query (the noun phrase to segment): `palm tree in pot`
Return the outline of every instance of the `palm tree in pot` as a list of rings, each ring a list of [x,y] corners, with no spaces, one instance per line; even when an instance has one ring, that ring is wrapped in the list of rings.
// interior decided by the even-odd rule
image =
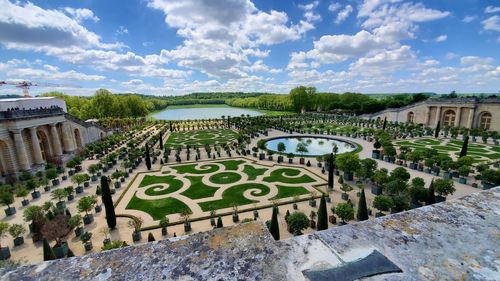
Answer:
[[[75,236],[78,237],[83,233],[83,229],[82,224],[83,224],[82,217],[80,214],[74,214],[68,221],[68,227],[71,227],[69,228],[74,229]]]
[[[139,217],[133,217],[128,223],[129,227],[131,227],[134,231],[132,235],[133,241],[135,242],[140,241],[142,237],[141,232],[141,228],[143,223],[143,219]]]

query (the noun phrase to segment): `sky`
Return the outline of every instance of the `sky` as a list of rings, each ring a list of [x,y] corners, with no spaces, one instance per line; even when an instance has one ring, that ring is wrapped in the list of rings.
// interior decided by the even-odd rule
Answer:
[[[498,93],[500,89],[500,0],[441,0],[437,1],[375,0],[315,1],[289,0],[82,0],[20,1],[0,0],[0,81],[30,81],[46,85],[30,88],[32,95],[54,90],[73,95],[92,95],[96,89],[105,88],[115,92],[132,92],[157,95],[179,95],[196,92],[230,91],[287,93],[294,87],[301,85],[316,87],[319,92],[397,93],[402,92],[427,92],[448,93],[452,91],[474,93]],[[11,86],[2,85],[0,94],[21,94],[21,90]]]

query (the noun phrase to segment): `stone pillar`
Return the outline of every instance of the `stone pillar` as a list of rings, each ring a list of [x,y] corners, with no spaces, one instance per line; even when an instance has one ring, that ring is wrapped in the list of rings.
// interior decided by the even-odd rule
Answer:
[[[455,127],[459,127],[460,126],[461,112],[462,107],[457,107],[455,119],[454,125]]]
[[[36,164],[44,164],[45,162],[42,155],[39,140],[36,131],[36,127],[32,127],[28,129],[30,130],[30,132],[33,150],[33,155],[35,163]]]
[[[434,123],[435,127],[437,124],[441,119],[441,108],[442,108],[441,106],[437,106],[436,114],[436,118]]]
[[[62,129],[63,135],[63,141],[64,151],[66,152],[70,152],[75,150],[76,149],[72,138],[70,132],[70,127],[68,123],[64,121],[63,126],[63,131]]]
[[[425,125],[429,125],[430,115],[430,107],[427,106],[425,112],[424,120],[423,124]],[[417,116],[413,117],[416,118],[416,117]]]
[[[16,151],[18,163],[19,170],[24,171],[30,170],[31,168],[29,160],[27,156],[27,153],[23,138],[21,134],[21,130],[14,130],[13,133],[14,143]]]
[[[467,128],[472,129],[473,127],[474,118],[475,112],[475,107],[471,108],[469,108],[469,113],[467,125]]]
[[[62,156],[62,154],[63,154],[61,145],[59,135],[57,131],[56,124],[50,124],[51,135],[52,145],[53,143],[54,152],[55,156]]]

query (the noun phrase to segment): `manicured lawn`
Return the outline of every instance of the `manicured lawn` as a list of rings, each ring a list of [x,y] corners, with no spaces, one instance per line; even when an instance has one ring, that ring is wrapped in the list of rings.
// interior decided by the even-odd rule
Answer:
[[[211,176],[209,179],[209,181],[215,184],[229,184],[234,183],[240,180],[242,178],[241,177],[238,173],[230,172],[221,172]]]
[[[164,189],[163,190],[162,186],[156,185],[148,188],[145,192],[146,195],[153,196],[167,194],[172,193],[182,188],[183,182],[177,179],[173,176],[151,176],[147,175],[143,180],[140,185],[140,187],[144,187],[149,185],[156,184],[164,183],[168,184],[168,188]]]
[[[189,207],[182,202],[174,198],[167,198],[156,200],[143,200],[139,198],[134,195],[128,204],[126,208],[129,209],[134,209],[146,212],[147,213],[152,216],[154,220],[159,220],[163,218],[167,215],[179,213],[185,210],[191,211]]]
[[[218,188],[219,187],[209,186],[205,185],[202,181],[203,176],[186,176],[186,178],[190,180],[191,184],[189,188],[181,194],[189,198],[194,199],[198,199],[210,197],[213,197]]]
[[[176,170],[179,174],[184,174],[188,173],[193,174],[206,174],[214,172],[218,170],[219,168],[217,165],[209,164],[200,165],[197,170],[197,164],[188,164],[186,165],[182,165],[172,166],[172,168]]]
[[[292,183],[290,184],[297,183],[309,183],[314,182],[314,179],[313,179],[307,175],[303,175],[299,177],[295,177],[300,174],[300,171],[296,169],[284,168],[280,168],[282,169],[278,169],[271,172],[270,176],[264,178],[263,180],[266,182],[273,182]]]
[[[246,161],[240,160],[227,160],[225,161],[215,162],[224,165],[226,170],[237,170],[239,166],[240,165]]]
[[[222,196],[223,198],[219,200],[205,202],[199,203],[199,204],[203,211],[207,211],[210,210],[211,206],[216,209],[219,209],[231,207],[234,205],[244,205],[253,203],[258,202],[253,200],[247,199],[243,194],[246,190],[251,189],[258,189],[256,190],[252,190],[251,194],[255,196],[262,196],[268,194],[270,191],[269,187],[265,185],[256,183],[247,183],[245,184],[237,185],[227,189],[223,192]]]
[[[248,175],[248,180],[254,180],[258,177],[257,176],[263,175],[267,170],[266,168],[257,168],[253,166],[249,165],[245,165],[243,171],[244,173]]]
[[[300,186],[287,186],[277,185],[278,190],[278,194],[274,197],[270,199],[278,199],[303,195],[311,193],[305,188]]]

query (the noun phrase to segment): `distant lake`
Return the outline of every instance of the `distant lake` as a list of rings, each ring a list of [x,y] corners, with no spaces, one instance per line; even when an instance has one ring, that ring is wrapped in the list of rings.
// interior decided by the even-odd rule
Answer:
[[[204,119],[208,119],[221,118],[222,115],[234,117],[241,116],[242,114],[246,115],[255,116],[263,115],[264,113],[255,110],[233,107],[227,106],[223,106],[217,107],[212,106],[208,107],[203,107],[181,108],[177,108],[167,109],[163,111],[151,115],[153,118],[161,120],[183,120]]]

